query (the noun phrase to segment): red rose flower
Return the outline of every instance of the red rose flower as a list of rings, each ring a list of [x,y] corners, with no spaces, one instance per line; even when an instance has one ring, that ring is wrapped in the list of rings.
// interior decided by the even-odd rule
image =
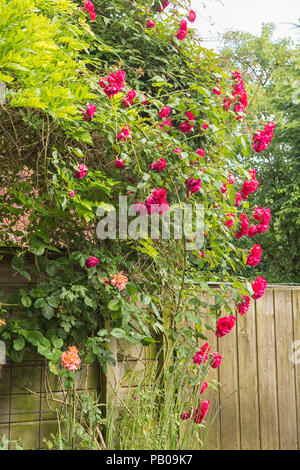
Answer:
[[[255,294],[251,297],[256,300],[261,298],[263,296],[267,286],[267,282],[265,278],[262,276],[259,277],[258,276],[252,285],[252,286],[254,293]]]
[[[155,27],[155,22],[152,20],[148,20],[147,22],[147,26],[150,30],[151,29]]]
[[[208,343],[205,343],[202,347],[200,351],[197,352],[193,358],[193,363],[200,365],[208,360],[208,353],[210,350]]]
[[[199,404],[201,405],[200,408],[196,408],[193,413],[193,419],[195,423],[200,424],[203,420],[209,409],[210,401],[208,400],[206,400]]]
[[[249,310],[250,302],[251,300],[249,296],[244,296],[242,300],[238,305],[238,307],[237,305],[238,311],[241,315],[241,316],[245,315],[248,311]]]
[[[159,113],[158,113],[161,118],[167,118],[169,115],[171,111],[171,108],[167,106],[164,106]]]
[[[114,165],[116,168],[124,170],[122,169],[125,169],[125,164],[124,160],[123,160],[120,158],[119,158],[115,160]]]
[[[192,23],[194,23],[196,19],[196,15],[195,11],[191,10],[189,13],[188,20]]]
[[[223,337],[230,332],[235,325],[236,319],[234,316],[230,316],[228,317],[224,317],[220,318],[217,322],[217,327],[216,336],[221,337],[219,338]]]
[[[214,370],[215,369],[221,365],[222,359],[222,355],[217,352],[213,352],[212,355],[213,353],[213,361],[211,366]]]
[[[95,266],[100,262],[98,258],[91,256],[90,257],[85,263],[86,267],[91,268],[89,267],[93,267]]]
[[[152,170],[159,171],[157,172],[163,171],[166,167],[167,165],[166,161],[162,158],[157,162],[155,162],[150,165],[150,169]]]

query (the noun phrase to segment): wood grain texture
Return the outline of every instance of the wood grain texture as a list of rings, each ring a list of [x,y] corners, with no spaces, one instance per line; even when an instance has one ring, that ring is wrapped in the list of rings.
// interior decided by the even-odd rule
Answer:
[[[296,408],[295,385],[295,371],[294,364],[291,360],[291,354],[293,334],[293,322],[292,299],[291,293],[287,290],[275,289],[274,293],[276,348],[277,374],[278,404],[279,426],[279,433],[280,449],[283,450],[297,449],[297,417],[295,412]]]
[[[241,450],[255,450],[260,449],[259,414],[258,385],[257,368],[256,326],[255,305],[252,300],[248,313],[242,317],[237,317],[238,358],[239,382],[240,415],[241,437]]]
[[[279,450],[279,433],[278,410],[277,387],[276,349],[275,330],[275,317],[273,295],[273,290],[268,288],[263,297],[256,302],[257,335],[258,361],[258,379],[260,420],[261,450]]]

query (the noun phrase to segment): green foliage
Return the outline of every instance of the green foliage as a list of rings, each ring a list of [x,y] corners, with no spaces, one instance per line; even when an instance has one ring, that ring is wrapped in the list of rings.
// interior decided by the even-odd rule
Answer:
[[[263,237],[259,236],[252,239],[245,244],[244,239],[241,246],[250,247],[255,243],[261,243],[263,250],[263,261],[258,267],[256,271],[258,275],[264,275],[271,282],[285,283],[290,282],[295,283],[300,282],[300,264],[299,241],[300,235],[299,148],[299,92],[300,88],[299,59],[299,50],[295,48],[289,39],[281,39],[275,40],[273,37],[275,26],[271,24],[264,24],[260,35],[256,36],[238,31],[226,33],[224,37],[224,45],[221,55],[227,62],[240,69],[243,73],[250,99],[250,105],[248,106],[249,120],[253,128],[263,128],[264,123],[272,120],[276,124],[275,135],[270,147],[260,155],[251,152],[250,160],[258,173],[257,177],[260,182],[260,189],[255,195],[254,203],[261,207],[266,206],[272,209],[272,221],[269,230]]]
[[[51,371],[63,377],[69,374],[60,367],[61,352],[69,345],[76,345],[84,362],[99,361],[103,366],[115,363],[108,343],[112,337],[146,345],[156,342],[164,330],[172,341],[185,339],[186,343],[178,342],[178,348],[190,357],[199,338],[205,339],[206,329],[214,329],[222,310],[231,313],[242,295],[252,294],[251,287],[244,277],[236,274],[238,265],[244,265],[246,255],[236,244],[234,235],[236,226],[230,230],[224,225],[227,213],[240,214],[234,205],[237,186],[229,188],[226,195],[222,197],[221,188],[230,173],[236,175],[238,184],[249,178],[248,165],[241,164],[239,152],[249,156],[249,143],[244,126],[232,111],[226,112],[222,106],[224,97],[230,97],[232,92],[231,70],[226,71],[217,55],[200,46],[192,29],[183,42],[175,37],[181,19],[186,17],[187,10],[176,5],[162,15],[155,13],[150,2],[96,1],[97,20],[93,24],[75,2],[1,0],[1,23],[7,48],[0,52],[1,69],[6,76],[8,102],[1,110],[0,121],[4,134],[0,147],[4,170],[0,177],[4,194],[0,203],[3,219],[1,226],[2,245],[13,247],[15,252],[11,267],[35,284],[7,301],[20,307],[17,315],[7,315],[7,323],[1,332],[12,358],[20,361],[26,348],[36,351],[49,360]],[[154,188],[166,188],[168,204],[204,204],[205,258],[197,250],[187,250],[190,233],[182,240],[120,239],[103,241],[96,238],[97,208],[112,205],[119,211],[118,195],[128,195],[128,204],[146,200]],[[125,91],[108,100],[98,80],[119,69],[125,70],[126,78]],[[130,281],[123,292],[103,282],[123,270]],[[158,112],[165,104],[171,108],[172,128],[162,133]],[[195,283],[218,299],[216,305],[198,305]],[[179,132],[179,126],[186,118],[187,110],[195,115],[195,128],[189,135]],[[186,180],[191,177],[202,180],[202,190],[186,199]],[[92,121],[84,121],[82,113],[89,102],[98,107]],[[138,92],[132,106],[124,108],[121,100],[131,88]],[[149,170],[149,165],[163,157],[167,162],[167,169],[160,173]],[[125,125],[130,125],[133,138],[122,142],[115,137]],[[82,179],[76,179],[75,172],[82,162],[88,166],[90,172]],[[101,261],[96,267],[86,268],[85,261],[92,255]],[[115,158],[122,158],[127,166],[124,172],[114,167]],[[150,31],[145,25],[149,16],[156,18],[156,28]],[[196,161],[198,147],[207,151],[203,163]],[[219,98],[212,91],[217,84],[224,93]],[[250,199],[241,210],[252,212]],[[177,330],[176,324],[184,320],[188,326]],[[211,286],[211,282],[221,283],[221,291]],[[183,150],[181,158],[173,150],[178,147]],[[209,128],[203,131],[203,123],[209,123]],[[70,190],[75,192],[74,199],[69,196]]]
[[[10,85],[11,92],[9,98],[10,106],[30,108],[45,110],[53,118],[74,119],[78,113],[77,103],[86,100],[92,99],[94,95],[91,91],[87,71],[78,53],[88,48],[89,33],[73,2],[65,1],[1,0],[0,7],[1,48],[0,57],[0,79]],[[80,75],[81,86],[77,87]]]
[[[1,451],[6,450],[23,450],[22,444],[21,443],[21,439],[19,439],[15,441],[9,441],[9,440],[5,434],[2,435],[2,440],[0,444],[0,449]]]

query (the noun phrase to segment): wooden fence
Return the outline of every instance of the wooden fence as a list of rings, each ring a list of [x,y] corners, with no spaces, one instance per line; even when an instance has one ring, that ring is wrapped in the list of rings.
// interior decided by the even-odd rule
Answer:
[[[219,351],[223,356],[222,366],[213,372],[212,377],[221,383],[220,391],[207,390],[204,396],[212,401],[208,421],[209,431],[206,445],[206,449],[299,449],[300,435],[300,287],[280,286],[269,286],[263,298],[251,304],[249,312],[242,318],[237,317],[237,327],[228,335],[220,339],[210,332],[207,337],[212,351]],[[24,448],[37,448],[42,447],[43,438],[56,429],[55,417],[46,399],[44,365],[29,357],[22,365],[9,364],[5,366],[0,383],[0,437],[5,434],[12,439],[23,438]],[[145,362],[151,363],[155,358],[155,351],[151,348],[138,348],[114,340],[111,345],[117,360],[117,367],[109,370],[105,381],[99,370],[93,366],[84,380],[84,389],[100,391],[103,399],[109,396],[115,383],[123,379],[121,392],[126,394],[126,371],[135,367],[143,369]],[[10,270],[10,259],[6,258],[0,265],[0,288],[8,296],[25,286],[24,279]],[[61,391],[52,376],[52,390],[59,396]],[[204,300],[208,300],[204,294],[199,292],[199,296]],[[32,389],[34,394],[29,393],[26,388]],[[211,424],[211,418],[216,415],[215,419]]]
[[[223,356],[222,365],[209,376],[221,384],[219,393],[208,389],[203,397],[212,401],[208,421],[209,430],[205,449],[210,450],[244,450],[299,449],[300,443],[300,287],[282,286],[269,286],[263,298],[251,304],[249,312],[242,318],[237,315],[237,325],[229,335],[219,339],[212,332],[208,332],[208,341],[212,351],[219,351]],[[143,370],[145,361],[153,361],[153,350],[148,351],[148,356],[142,348],[134,348],[131,344],[131,350],[122,342],[115,340],[112,344],[118,364],[108,375],[109,384],[115,384],[121,380],[122,387],[119,393],[125,397],[127,393],[126,373],[131,370]],[[202,300],[213,303],[213,299],[199,293]]]
[[[252,304],[248,313],[242,318],[237,317],[237,328],[229,335],[216,341],[216,337],[210,336],[210,342],[224,357],[221,367],[215,372],[222,387],[217,397],[210,393],[215,408],[221,406],[220,412],[211,427],[207,442],[207,449],[240,449],[244,450],[299,449],[300,441],[300,287],[269,286],[263,298]]]

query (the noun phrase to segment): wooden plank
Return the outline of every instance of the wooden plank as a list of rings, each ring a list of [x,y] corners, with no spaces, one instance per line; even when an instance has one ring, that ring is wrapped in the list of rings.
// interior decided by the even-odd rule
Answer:
[[[17,284],[23,284],[25,285],[29,282],[26,278],[11,267],[12,256],[8,255],[4,255],[0,262],[0,284],[4,283]],[[35,268],[33,260],[31,260],[26,263],[25,269],[32,277],[32,282],[34,281],[34,277],[33,273]]]
[[[260,448],[259,414],[258,391],[257,368],[256,328],[255,304],[252,299],[248,313],[242,317],[237,316],[238,350],[239,382],[240,416],[241,434],[241,450],[256,450]]]
[[[297,439],[298,443],[297,448],[300,449],[300,291],[293,290],[292,295],[293,324],[293,340],[292,352],[294,365],[295,377],[295,391],[296,403],[295,412],[297,423]]]
[[[206,424],[207,428],[202,437],[205,442],[204,450],[220,450],[220,425],[219,394],[217,382],[219,381],[218,370],[212,368],[206,381],[210,384],[209,386],[201,396],[201,400],[210,400],[210,408],[206,420]],[[199,348],[208,341],[211,351],[217,351],[217,339],[213,331],[205,330],[203,333],[207,336],[207,340],[203,340],[199,341]],[[202,294],[201,299],[203,301],[213,305],[215,302],[214,297],[206,294]],[[210,312],[208,307],[205,309],[200,310]],[[213,384],[217,391],[211,387]],[[209,324],[209,317],[208,322]]]
[[[239,401],[239,395],[238,391],[239,387],[238,376],[237,332],[236,325],[231,332],[222,338],[218,338],[218,351],[222,354],[223,358],[222,362],[219,368],[219,378],[221,386],[220,393],[220,403],[221,409],[220,413],[221,425],[221,450],[240,450],[241,446],[240,437],[240,424]],[[228,312],[223,312],[221,316],[228,316]]]
[[[279,450],[279,435],[278,412],[277,394],[276,373],[275,336],[275,327],[273,293],[273,289],[267,289],[263,297],[256,302],[257,337],[258,359],[258,379],[260,420],[261,450]]]
[[[287,290],[277,289],[274,292],[275,318],[276,348],[277,371],[278,404],[279,426],[279,441],[281,450],[292,450],[297,449],[297,420],[295,411],[296,409],[295,384],[295,374],[294,365],[290,358],[291,347],[293,336],[293,322],[292,299],[291,292]]]

